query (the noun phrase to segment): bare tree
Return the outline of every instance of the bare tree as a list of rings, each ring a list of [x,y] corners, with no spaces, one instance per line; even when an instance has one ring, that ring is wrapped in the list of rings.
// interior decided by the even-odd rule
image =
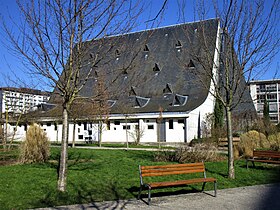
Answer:
[[[228,0],[221,2],[212,0],[213,10],[218,18],[221,30],[218,36],[221,39],[219,45],[214,47],[220,57],[218,63],[213,62],[213,47],[209,41],[207,29],[202,26],[198,28],[200,39],[202,42],[202,53],[198,54],[193,54],[195,64],[200,65],[205,71],[204,78],[210,78],[213,88],[208,91],[218,100],[219,100],[224,108],[226,121],[228,145],[228,178],[235,178],[233,148],[232,112],[237,109],[244,109],[246,103],[250,103],[247,87],[247,82],[259,74],[263,67],[269,63],[279,48],[279,27],[277,28],[279,20],[279,1],[273,1],[269,4],[264,0],[257,0],[251,1],[241,0]],[[198,5],[196,12],[200,20],[207,18],[207,11],[211,10],[206,1],[200,0],[197,5]],[[213,69],[217,69],[217,73],[213,73]]]
[[[63,128],[61,146],[61,152],[59,164],[58,184],[57,186],[59,191],[66,191],[67,166],[68,128],[68,116],[70,108],[73,102],[78,96],[79,92],[84,86],[91,75],[94,67],[102,60],[98,53],[98,48],[94,55],[88,55],[86,50],[87,41],[90,40],[100,39],[108,35],[125,33],[131,30],[135,25],[138,17],[142,10],[142,4],[138,1],[114,0],[104,1],[106,0],[73,0],[69,1],[63,0],[32,0],[25,3],[17,1],[22,17],[23,24],[15,24],[19,33],[17,37],[8,26],[4,24],[5,31],[8,36],[13,51],[17,53],[23,60],[31,73],[39,79],[46,81],[53,87],[55,87],[55,93],[60,96],[59,101],[63,110]],[[90,63],[83,63],[82,60],[85,56],[90,56]],[[80,69],[84,69],[82,74]]]

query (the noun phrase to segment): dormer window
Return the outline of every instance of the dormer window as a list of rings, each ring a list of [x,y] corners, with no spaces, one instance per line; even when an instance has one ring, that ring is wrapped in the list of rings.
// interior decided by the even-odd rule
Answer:
[[[109,108],[111,108],[115,105],[116,101],[117,100],[109,100],[107,101]]]
[[[137,95],[135,89],[136,88],[132,86],[129,92],[129,96],[136,96]]]
[[[172,106],[184,106],[186,104],[188,97],[189,96],[178,95],[180,94],[175,94],[174,97],[172,104]]]
[[[123,75],[127,75],[128,73],[126,69],[125,68],[122,72]]]
[[[160,69],[157,63],[156,62],[154,67],[153,68],[154,73],[155,72],[159,72],[160,70]]]
[[[195,68],[195,66],[192,60],[190,60],[187,66],[189,68]]]
[[[143,51],[145,52],[149,52],[149,48],[148,48],[147,44],[146,44]]]
[[[178,40],[176,44],[175,45],[176,49],[181,49],[182,47],[182,45],[180,41]]]
[[[120,53],[118,49],[116,49],[115,52],[116,57],[120,56]]]
[[[163,94],[172,94],[173,93],[172,89],[171,84],[167,83],[165,88],[163,90]]]
[[[138,96],[135,97],[135,102],[134,107],[137,108],[143,108],[144,107],[149,103],[150,99],[151,98],[146,98]]]

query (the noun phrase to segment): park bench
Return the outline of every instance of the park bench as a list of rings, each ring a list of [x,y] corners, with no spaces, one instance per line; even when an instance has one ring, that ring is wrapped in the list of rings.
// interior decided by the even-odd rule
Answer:
[[[151,198],[151,189],[156,188],[177,186],[193,184],[198,183],[203,183],[202,188],[203,193],[205,185],[208,181],[214,183],[214,195],[216,198],[217,190],[217,180],[211,177],[207,178],[204,164],[205,163],[201,162],[199,163],[176,164],[168,165],[146,166],[139,166],[140,182],[140,187],[138,197],[140,199],[143,188],[148,189],[148,204],[150,204]],[[170,174],[171,181],[156,182],[152,182],[144,183],[144,177],[168,176]],[[201,178],[194,178],[186,179],[178,178],[178,176],[174,176],[172,175],[191,174],[195,173],[201,173]]]
[[[253,153],[253,157],[249,158],[247,158],[246,162],[247,168],[248,170],[248,163],[251,161],[254,167],[255,167],[254,161],[255,162],[269,163],[274,164],[280,164],[280,152],[278,151],[260,151],[254,150]]]

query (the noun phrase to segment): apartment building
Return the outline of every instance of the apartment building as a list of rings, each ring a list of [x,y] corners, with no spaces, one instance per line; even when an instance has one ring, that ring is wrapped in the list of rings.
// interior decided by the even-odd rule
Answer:
[[[36,109],[38,105],[46,103],[49,99],[50,92],[45,92],[38,90],[26,88],[2,87],[3,88],[1,88],[0,89],[0,107],[1,113],[7,112],[12,113],[26,113],[28,112]]]
[[[251,96],[253,100],[254,105],[256,109],[258,116],[263,117],[263,111],[264,103],[265,99],[266,99],[269,105],[269,114],[271,122],[275,123],[279,123],[280,121],[280,79],[277,79],[273,80],[258,80],[254,81],[254,80],[249,83]]]

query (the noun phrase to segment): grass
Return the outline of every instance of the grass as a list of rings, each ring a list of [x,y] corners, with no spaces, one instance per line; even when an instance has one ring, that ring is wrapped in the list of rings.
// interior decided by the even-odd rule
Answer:
[[[101,150],[79,149],[69,149],[68,180],[67,193],[58,193],[56,189],[57,171],[57,162],[59,155],[59,148],[52,148],[52,152],[50,162],[43,164],[9,165],[0,167],[0,203],[1,209],[21,209],[45,207],[71,204],[92,203],[100,201],[108,200],[129,199],[137,196],[139,184],[138,164],[144,165],[167,164],[162,162],[156,163],[153,161],[155,153],[150,151]],[[212,162],[206,163],[207,172],[207,176],[212,176],[218,178],[218,189],[279,182],[280,172],[279,167],[257,164],[257,168],[246,169],[245,161],[235,161],[236,176],[236,180],[229,180],[226,175],[227,173],[227,162]],[[178,193],[185,193],[201,188],[201,184],[183,188],[168,188],[153,190],[153,196],[162,195],[168,195]],[[212,190],[213,186],[208,183],[206,186],[208,190]],[[0,156],[5,155],[1,151]],[[14,150],[11,155],[15,156]]]

